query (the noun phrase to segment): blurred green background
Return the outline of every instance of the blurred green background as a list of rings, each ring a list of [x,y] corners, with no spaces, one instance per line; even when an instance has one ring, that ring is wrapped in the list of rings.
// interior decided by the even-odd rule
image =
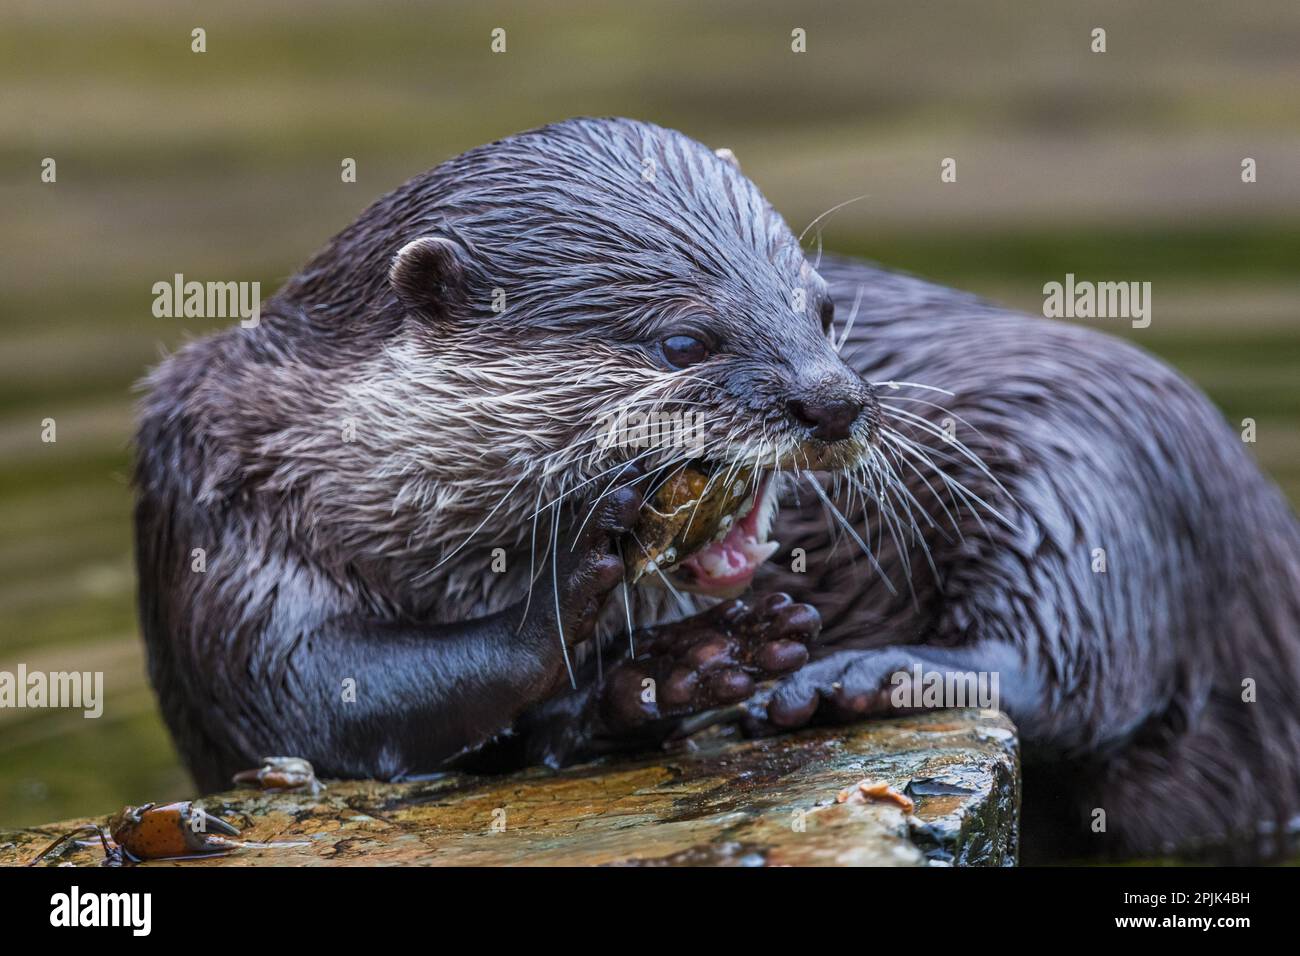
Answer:
[[[41,822],[190,793],[146,684],[134,610],[128,477],[133,383],[158,356],[208,325],[151,316],[152,284],[178,272],[197,280],[260,280],[266,296],[369,202],[412,175],[478,143],[575,114],[624,114],[679,128],[713,146],[727,146],[797,231],[829,206],[866,193],[828,222],[825,243],[1038,312],[1044,283],[1074,272],[1080,279],[1152,281],[1154,323],[1143,332],[1108,323],[1171,361],[1204,387],[1232,421],[1259,420],[1258,458],[1296,502],[1300,499],[1300,270],[1300,5],[1291,0],[1239,3],[719,3],[560,4],[390,3],[62,4],[5,2],[0,29],[0,153],[4,249],[0,270],[0,668],[104,670],[108,701],[99,721],[70,712],[0,710],[0,825]],[[940,184],[941,158],[958,159],[958,183]],[[491,28],[507,29],[507,53],[489,53]],[[1090,53],[1090,29],[1106,28],[1108,52]],[[42,158],[57,159],[57,184],[40,183]],[[1260,181],[1242,184],[1240,161],[1256,158]],[[342,158],[357,159],[358,183],[340,182]],[[792,28],[807,30],[807,54],[790,52]],[[58,443],[40,442],[43,418],[57,419]],[[207,53],[191,53],[191,29],[207,29]]]

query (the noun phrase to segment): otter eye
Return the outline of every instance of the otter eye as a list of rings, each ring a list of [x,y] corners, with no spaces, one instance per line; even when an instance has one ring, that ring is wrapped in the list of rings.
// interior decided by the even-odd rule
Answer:
[[[835,308],[833,300],[826,298],[822,303],[820,307],[820,315],[823,331],[828,333],[834,320]]]
[[[665,339],[662,343],[663,354],[668,363],[677,368],[683,368],[699,363],[708,357],[709,351],[705,343],[697,338],[687,335],[674,335]]]

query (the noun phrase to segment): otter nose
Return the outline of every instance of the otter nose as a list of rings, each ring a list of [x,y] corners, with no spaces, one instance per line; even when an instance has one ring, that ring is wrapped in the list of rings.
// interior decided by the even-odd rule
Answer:
[[[863,408],[863,403],[854,399],[806,400],[793,399],[789,403],[789,410],[795,419],[810,429],[812,437],[822,441],[839,441],[850,437],[852,428]]]

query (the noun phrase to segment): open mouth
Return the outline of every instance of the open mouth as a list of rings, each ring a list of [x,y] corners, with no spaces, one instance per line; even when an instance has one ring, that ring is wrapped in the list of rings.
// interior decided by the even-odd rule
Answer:
[[[741,475],[708,474],[707,465],[693,463],[664,484],[648,503],[637,529],[642,558],[634,578],[665,582],[681,590],[717,597],[732,597],[747,589],[759,566],[779,548],[779,543],[768,539],[778,505],[775,484],[771,471],[747,472]]]
[[[701,593],[726,597],[734,596],[749,586],[759,566],[779,549],[779,542],[768,539],[776,511],[776,495],[771,472],[763,472],[758,481],[754,494],[738,512],[729,519],[708,544],[671,569],[688,589]]]

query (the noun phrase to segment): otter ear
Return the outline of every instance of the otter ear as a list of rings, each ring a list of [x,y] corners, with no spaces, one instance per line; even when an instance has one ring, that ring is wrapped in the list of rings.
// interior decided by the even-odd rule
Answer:
[[[732,165],[735,169],[740,170],[740,165],[738,160],[733,151],[728,148],[719,148],[714,151],[716,156]]]
[[[454,240],[439,236],[424,236],[407,243],[393,256],[388,275],[390,284],[399,301],[409,309],[434,318],[444,314],[451,302],[463,295],[466,273],[467,256],[463,247]]]

